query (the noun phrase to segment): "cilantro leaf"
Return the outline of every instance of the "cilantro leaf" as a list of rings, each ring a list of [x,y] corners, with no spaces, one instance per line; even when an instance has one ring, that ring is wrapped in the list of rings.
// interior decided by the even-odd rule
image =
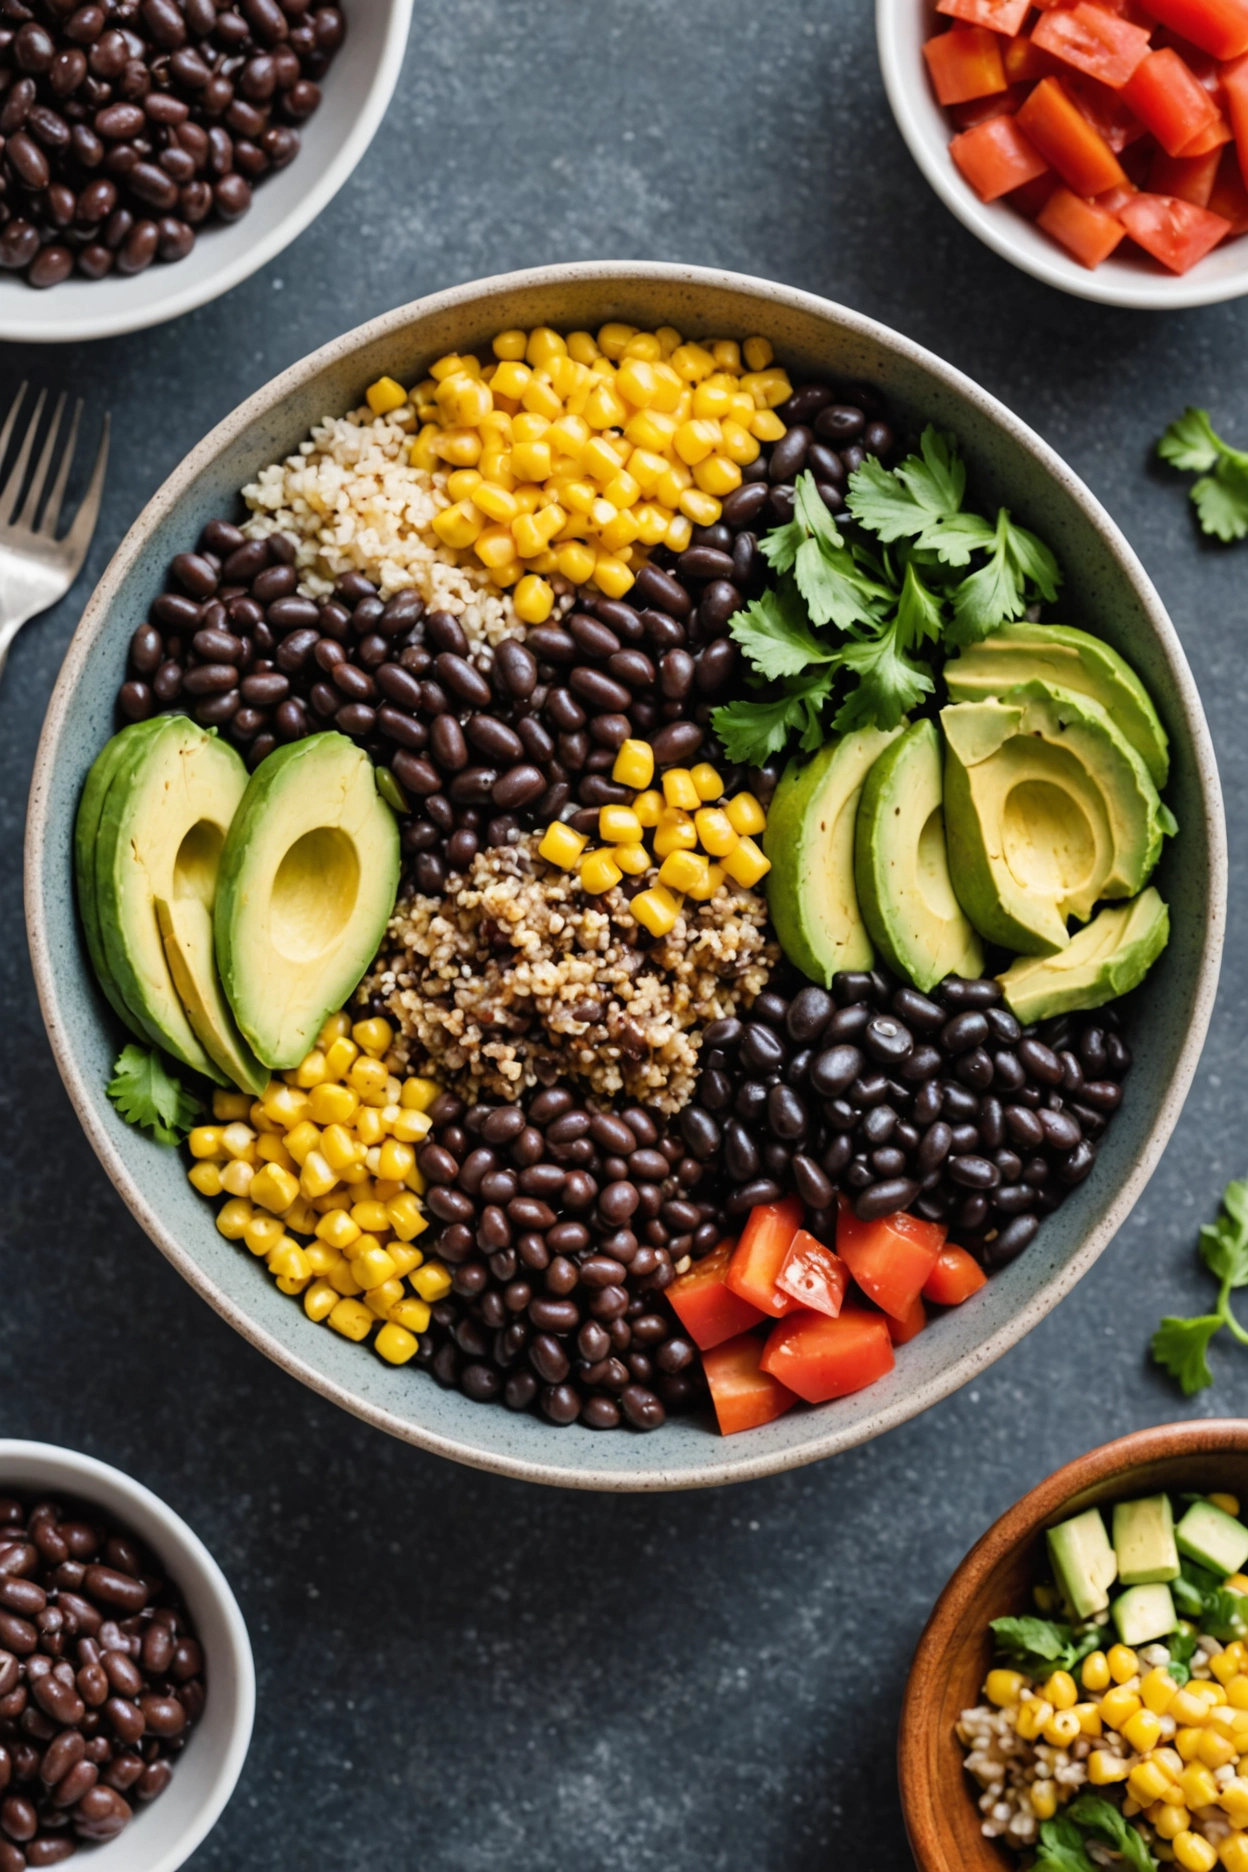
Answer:
[[[1001,1618],[991,1621],[991,1627],[1000,1649],[1034,1677],[1047,1677],[1055,1669],[1070,1670],[1099,1645],[1101,1635],[1096,1627],[1077,1633],[1067,1624],[1031,1616]]]
[[[1086,1793],[1080,1795],[1067,1810],[1067,1817],[1076,1825],[1099,1834],[1118,1850],[1134,1872],[1156,1872],[1156,1862],[1140,1832],[1127,1821],[1118,1807],[1102,1797]]]
[[[1223,1199],[1224,1214],[1211,1224],[1204,1225],[1200,1232],[1200,1252],[1207,1266],[1220,1282],[1225,1282],[1233,1289],[1248,1285],[1248,1217],[1245,1213],[1245,1201],[1248,1196],[1248,1183],[1235,1182],[1229,1185]]]
[[[947,517],[959,513],[965,492],[966,470],[957,451],[955,437],[937,431],[932,424],[924,430],[920,443],[921,456],[908,456],[898,471],[899,476],[917,503],[931,514]]]
[[[1204,1630],[1224,1643],[1242,1640],[1248,1631],[1248,1597],[1219,1585],[1206,1597],[1201,1622]]]
[[[159,1053],[130,1043],[121,1052],[114,1065],[114,1075],[106,1088],[108,1096],[125,1121],[146,1131],[157,1143],[177,1146],[192,1127],[203,1106],[165,1067]]]
[[[808,534],[830,551],[836,551],[843,546],[842,536],[829,510],[819,494],[814,474],[808,471],[799,475],[794,490],[795,520],[800,523]]]
[[[926,527],[930,516],[918,504],[898,476],[887,469],[874,457],[869,457],[849,476],[847,505],[852,517],[886,543],[914,537]]]
[[[827,669],[802,680],[791,680],[782,695],[766,700],[741,699],[714,710],[711,723],[731,763],[757,766],[784,749],[790,735],[796,732],[805,751],[814,751],[822,742],[821,710],[831,691],[834,673]]]
[[[1166,1316],[1151,1340],[1152,1358],[1179,1381],[1185,1396],[1190,1396],[1213,1383],[1213,1375],[1207,1360],[1207,1347],[1223,1324],[1222,1314],[1215,1314],[1190,1318]]]
[[[1020,617],[1025,607],[1021,580],[1008,545],[1009,516],[1004,508],[999,511],[988,563],[961,581],[953,590],[954,621],[947,634],[952,642],[962,645],[973,643],[988,635],[1002,623]]]
[[[1165,1640],[1171,1656],[1166,1668],[1175,1681],[1181,1686],[1190,1680],[1190,1661],[1195,1652],[1199,1636],[1194,1628],[1176,1631]]]
[[[1207,472],[1215,466],[1223,448],[1222,442],[1213,430],[1208,410],[1189,405],[1183,415],[1169,426],[1157,444],[1157,454],[1180,470],[1200,473]]]
[[[1054,555],[1038,536],[1012,522],[1005,511],[1008,551],[1018,576],[1035,590],[1043,601],[1050,603],[1056,599],[1062,576]]]
[[[833,724],[840,733],[871,725],[887,731],[897,725],[905,714],[935,688],[930,670],[906,655],[899,643],[900,617],[876,637],[846,646],[838,655],[838,664],[859,674],[859,683],[852,689],[835,716]]]
[[[1096,1872],[1096,1868],[1084,1850],[1084,1835],[1082,1829],[1066,1815],[1041,1823],[1039,1848],[1035,1864],[1035,1872]]]
[[[994,539],[994,528],[980,516],[969,514],[954,514],[928,524],[913,542],[917,550],[934,553],[941,562],[952,567],[961,567],[969,564],[973,551],[990,549]]]
[[[1169,427],[1157,444],[1158,454],[1177,469],[1201,475],[1189,491],[1203,531],[1228,543],[1248,535],[1248,453],[1234,448],[1215,432],[1207,410],[1189,406],[1184,415]]]
[[[922,435],[919,455],[910,454],[893,472],[886,469],[874,458],[869,458],[850,476],[848,506],[852,516],[886,542],[917,537],[936,524],[959,514],[965,489],[965,468],[956,452],[954,439],[929,426]]]
[[[802,606],[790,585],[786,582],[777,587],[769,589],[744,609],[734,613],[730,621],[730,633],[759,673],[769,680],[803,673],[812,665],[831,661],[836,654],[817,639],[809,629]]]
[[[905,649],[917,647],[925,638],[937,643],[940,639],[944,622],[943,610],[940,598],[921,578],[912,559],[907,564],[898,606],[896,623],[899,643]]]
[[[792,570],[798,549],[807,539],[806,530],[797,518],[768,532],[759,540],[759,551],[777,573],[782,574]]]

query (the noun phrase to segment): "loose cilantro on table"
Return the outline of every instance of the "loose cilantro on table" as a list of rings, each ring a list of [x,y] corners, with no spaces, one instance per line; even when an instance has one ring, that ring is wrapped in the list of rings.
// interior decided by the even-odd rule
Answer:
[[[924,646],[969,644],[1023,613],[1030,603],[1055,599],[1061,575],[1049,550],[1000,508],[995,524],[962,509],[967,473],[951,439],[928,427],[915,454],[890,471],[871,457],[850,477],[847,507],[861,532],[848,539],[820,498],[812,474],[802,474],[794,487],[794,519],[764,536],[759,549],[778,576],[777,584],[733,617],[730,628],[760,685],[780,685],[779,692],[742,699],[715,710],[713,725],[731,761],[757,765],[795,738],[805,752],[819,747],[826,726],[841,732],[862,727],[892,728],[935,689]]]
[[[179,1145],[194,1124],[202,1105],[165,1066],[159,1053],[131,1044],[123,1048],[114,1065],[114,1075],[106,1088],[109,1098],[125,1121],[145,1131],[157,1142],[164,1145]]]
[[[1098,1648],[1102,1634],[1096,1626],[1077,1631],[1069,1625],[1032,1616],[998,1618],[989,1623],[999,1649],[1029,1676],[1046,1678],[1056,1670],[1070,1670],[1085,1657]]]
[[[1215,1312],[1188,1318],[1165,1316],[1150,1343],[1153,1359],[1178,1380],[1185,1395],[1190,1396],[1214,1382],[1206,1352],[1211,1341],[1224,1326],[1240,1344],[1248,1345],[1248,1333],[1230,1309],[1230,1292],[1248,1285],[1248,1181],[1231,1181],[1223,1194],[1223,1214],[1212,1224],[1203,1225],[1200,1234],[1200,1254],[1221,1285]]]
[[[1159,455],[1178,469],[1201,476],[1188,490],[1204,532],[1227,543],[1248,536],[1248,453],[1226,443],[1214,430],[1207,410],[1189,405],[1183,416],[1169,426],[1157,445]]]

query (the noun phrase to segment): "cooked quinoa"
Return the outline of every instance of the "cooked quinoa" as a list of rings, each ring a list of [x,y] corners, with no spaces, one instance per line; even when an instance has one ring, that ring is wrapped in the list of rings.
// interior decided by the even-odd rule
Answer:
[[[639,928],[621,888],[587,898],[573,873],[560,871],[536,857],[537,835],[477,854],[467,876],[451,875],[441,900],[411,894],[400,899],[375,969],[359,990],[362,1000],[382,999],[402,1030],[391,1061],[395,1067],[431,1068],[470,1101],[481,1093],[513,1100],[523,1089],[574,1074],[604,1098],[620,1092],[668,1112],[680,1110],[695,1090],[701,1026],[730,1015],[764,989],[780,953],[766,935],[766,903],[758,893],[724,884],[706,904],[687,903],[669,936],[654,942]]]

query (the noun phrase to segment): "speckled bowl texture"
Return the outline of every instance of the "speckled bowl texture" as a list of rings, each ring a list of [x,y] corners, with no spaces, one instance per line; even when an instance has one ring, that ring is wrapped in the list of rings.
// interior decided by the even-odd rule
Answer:
[[[1079,1280],[1130,1212],[1168,1140],[1192,1078],[1213,1004],[1226,913],[1225,829],[1214,756],[1198,696],[1172,624],[1132,550],[1097,501],[1049,447],[974,382],[895,332],[823,299],[762,280],[673,265],[599,262],[541,269],[465,285],[383,315],[298,363],[238,408],[187,457],[130,529],[84,613],[49,708],[32,782],[26,848],[27,923],[39,995],[56,1058],[77,1112],[108,1174],[150,1237],[208,1302],[286,1370],[373,1424],[425,1448],[499,1473],[569,1486],[632,1490],[712,1486],[773,1473],[837,1453],[901,1423],[971,1379],[1039,1321]],[[1156,879],[1172,910],[1171,944],[1135,1000],[1130,1036],[1137,1057],[1125,1101],[1090,1176],[1018,1261],[901,1351],[894,1373],[866,1391],[723,1440],[704,1419],[675,1419],[653,1435],[566,1428],[469,1401],[413,1369],[395,1369],[307,1319],[250,1255],[215,1232],[211,1207],[188,1185],[181,1156],[152,1144],[116,1116],[104,1092],[121,1036],[91,976],[75,912],[71,859],[73,821],[86,770],[109,736],[129,639],[162,585],[169,559],[191,546],[208,518],[240,513],[238,491],[262,466],[291,452],[319,418],[357,406],[367,385],[384,372],[414,383],[443,351],[482,348],[505,326],[596,327],[612,317],[650,328],[668,322],[690,336],[765,334],[789,368],[879,385],[902,424],[933,422],[957,433],[980,507],[1005,503],[1056,550],[1066,575],[1066,619],[1097,632],[1129,658],[1155,697],[1174,746],[1169,799],[1183,830],[1169,845]]]

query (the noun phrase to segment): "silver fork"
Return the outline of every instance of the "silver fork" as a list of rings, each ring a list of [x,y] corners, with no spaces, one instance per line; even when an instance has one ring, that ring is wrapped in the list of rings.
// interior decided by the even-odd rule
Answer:
[[[41,516],[39,511],[52,463],[67,398],[61,392],[25,498],[17,511],[45,403],[47,391],[39,391],[12,468],[0,491],[0,677],[10,647],[24,623],[53,605],[69,590],[85,558],[98,519],[108,450],[109,416],[105,414],[101,439],[88,486],[74,521],[62,539],[56,539],[56,529],[73,459],[83,407],[82,398],[76,401],[64,450]],[[23,381],[0,431],[0,465],[9,447],[28,386]]]

